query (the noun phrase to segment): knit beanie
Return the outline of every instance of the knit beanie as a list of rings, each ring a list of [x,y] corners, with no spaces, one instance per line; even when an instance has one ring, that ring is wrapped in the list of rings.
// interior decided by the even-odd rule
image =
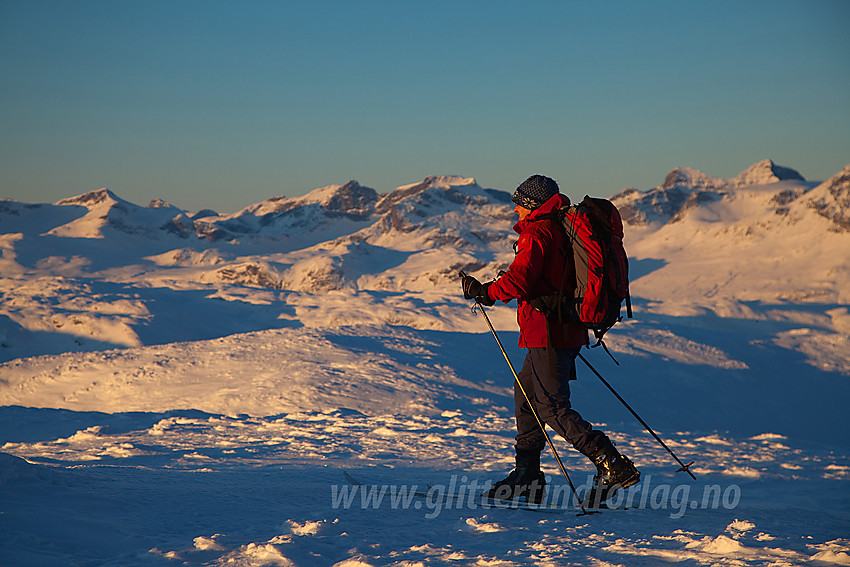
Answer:
[[[518,187],[512,197],[513,202],[529,210],[533,210],[541,206],[553,196],[560,192],[557,184],[553,179],[540,175],[532,175]]]

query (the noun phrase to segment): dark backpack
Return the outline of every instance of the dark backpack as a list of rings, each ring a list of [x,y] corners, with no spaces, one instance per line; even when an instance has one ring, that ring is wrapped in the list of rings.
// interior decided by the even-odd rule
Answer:
[[[596,346],[605,346],[602,339],[604,335],[613,325],[622,320],[621,311],[622,302],[626,302],[627,316],[632,319],[632,312],[629,291],[628,260],[623,244],[623,226],[621,217],[616,207],[608,200],[586,196],[581,203],[562,208],[554,216],[566,234],[568,247],[565,252],[569,258],[570,250],[575,271],[575,290],[572,297],[563,296],[562,291],[555,295],[539,298],[531,302],[534,307],[550,316],[555,315],[561,319],[565,317],[592,331],[597,341]],[[566,283],[567,263],[559,290],[563,290]]]

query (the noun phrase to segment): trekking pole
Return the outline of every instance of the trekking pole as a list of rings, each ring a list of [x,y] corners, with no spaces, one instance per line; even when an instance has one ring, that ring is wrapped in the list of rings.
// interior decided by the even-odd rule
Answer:
[[[488,325],[507,363],[511,370],[516,382],[535,418],[542,432],[557,461],[561,471],[566,479],[582,511],[578,516],[588,515],[598,513],[598,509],[590,511],[586,510],[581,500],[578,496],[576,489],[550,437],[546,431],[544,424],[538,415],[532,403],[520,381],[518,375],[489,318],[484,309],[482,304],[476,298],[476,306],[480,311]],[[466,273],[460,272],[461,277],[465,277]]]
[[[580,352],[578,356],[588,367],[631,413],[657,441],[661,444],[681,467],[675,472],[686,472],[690,475],[692,479],[696,480],[694,474],[690,471],[690,467],[694,464],[694,461],[684,464],[652,429],[630,406],[603,377],[586,359]]]

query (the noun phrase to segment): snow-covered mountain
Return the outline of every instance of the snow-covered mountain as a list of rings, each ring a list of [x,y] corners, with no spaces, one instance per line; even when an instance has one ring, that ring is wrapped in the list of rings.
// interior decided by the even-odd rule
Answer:
[[[230,215],[207,215],[196,217],[192,228],[196,235],[214,241],[220,240],[233,241],[239,239],[263,237],[274,239],[290,239],[299,234],[321,233],[321,237],[327,237],[329,231],[340,235],[357,229],[359,221],[367,221],[373,214],[378,197],[376,190],[361,185],[354,179],[342,185],[333,185],[317,189],[300,198],[273,197]]]
[[[790,181],[805,182],[804,178],[799,172],[792,168],[781,166],[769,159],[765,159],[751,166],[729,181],[733,186],[738,187],[761,185],[765,185],[783,181]]]
[[[138,345],[223,335],[236,331],[277,326],[283,321],[314,326],[360,322],[408,321],[429,328],[453,329],[459,318],[447,315],[445,295],[452,293],[459,269],[487,279],[510,263],[513,218],[509,193],[481,187],[471,178],[436,176],[381,194],[354,181],[321,188],[297,198],[274,197],[225,216],[206,210],[193,214],[156,199],[148,208],[131,204],[105,188],[49,205],[0,201],[3,290],[2,358],[119,345]],[[823,183],[805,181],[795,170],[764,160],[726,181],[687,167],[672,170],[661,185],[644,193],[631,188],[612,197],[627,223],[626,246],[633,259],[633,292],[649,301],[650,308],[677,315],[708,310],[723,315],[753,315],[753,302],[766,305],[801,300],[834,304],[821,317],[843,330],[846,324],[841,305],[848,303],[850,276],[845,262],[850,222],[848,168]],[[185,313],[205,313],[211,300],[271,306],[214,326],[193,315],[176,325],[177,312],[161,311],[171,298],[182,304]],[[416,310],[404,298],[409,294],[425,294],[429,300]],[[328,293],[346,296],[346,302],[329,301]],[[499,315],[510,326],[510,315]]]
[[[498,564],[653,565],[673,559],[696,565],[848,565],[850,438],[845,422],[850,370],[850,166],[823,183],[806,181],[794,171],[766,160],[727,180],[677,167],[654,190],[626,190],[613,197],[625,216],[635,318],[617,325],[605,338],[620,367],[594,349],[586,355],[680,456],[695,461],[696,482],[676,473],[669,457],[584,367],[571,387],[574,407],[613,437],[643,472],[643,482],[623,493],[632,510],[586,517],[479,508],[397,492],[410,486],[479,491],[513,467],[512,378],[485,324],[459,295],[458,269],[488,280],[512,260],[511,195],[456,176],[430,177],[382,195],[356,181],[320,188],[298,198],[273,197],[232,214],[180,210],[159,199],[139,207],[104,189],[45,205],[0,201],[0,561],[17,565],[277,565]],[[499,305],[487,310],[514,364],[521,362],[513,307]],[[590,461],[565,447],[561,457],[579,484],[593,477]],[[552,492],[565,490],[558,466],[546,455],[543,466]],[[350,485],[341,469],[370,486]]]
[[[850,165],[840,172],[805,195],[805,206],[833,223],[833,229],[839,231],[850,232]]]
[[[191,221],[185,212],[159,199],[153,200],[148,207],[141,207],[122,199],[104,187],[78,196],[63,199],[51,206],[42,204],[30,205],[7,200],[0,201],[0,217],[2,221],[4,234],[17,232],[35,235],[43,234],[63,238],[109,238],[124,234],[147,238],[155,237],[160,233],[181,234],[185,232],[184,226],[191,226]]]
[[[814,185],[807,182],[796,170],[778,165],[771,160],[764,160],[751,166],[732,179],[722,179],[713,177],[693,168],[686,167],[674,169],[667,175],[663,184],[647,192],[641,192],[633,188],[629,188],[611,198],[618,206],[625,221],[634,226],[649,224],[662,224],[681,220],[688,210],[720,200],[733,199],[737,189],[769,185],[781,192],[785,189],[775,185],[782,182],[803,192]]]
[[[618,205],[629,228],[626,239],[627,251],[640,262],[653,259],[665,265],[642,277],[634,286],[635,292],[666,297],[667,307],[691,305],[696,309],[708,309],[726,315],[739,310],[743,301],[769,304],[791,300],[805,300],[840,305],[850,302],[850,273],[846,261],[850,243],[848,231],[848,168],[823,183],[805,181],[796,171],[764,160],[731,180],[716,179],[692,169],[677,169],[670,173],[663,184],[644,193],[629,188],[611,198]]]
[[[715,218],[716,222],[738,222],[743,214],[753,214],[760,217],[775,215],[787,217],[785,224],[793,224],[807,216],[807,210],[813,210],[833,223],[828,230],[847,231],[850,224],[848,213],[849,194],[848,167],[823,183],[807,181],[794,169],[777,165],[771,160],[765,160],[750,167],[732,179],[715,178],[692,168],[676,168],[669,173],[662,185],[645,192],[630,187],[611,198],[618,206],[625,222],[634,227],[650,225],[657,229],[660,225],[682,221],[694,209],[696,215],[717,207],[712,203],[725,202],[728,216]],[[735,208],[741,208],[738,202],[756,196],[756,209],[750,208],[736,212]],[[803,229],[816,231],[818,226],[815,221]]]
[[[441,175],[381,195],[355,181],[317,189],[300,198],[274,197],[227,216],[205,211],[193,215],[157,200],[148,208],[133,205],[105,188],[49,205],[31,205],[7,200],[0,202],[2,289],[15,298],[3,304],[0,359],[51,352],[120,345],[129,346],[226,335],[231,332],[281,325],[281,319],[312,325],[359,320],[351,315],[359,310],[365,321],[419,321],[430,327],[449,326],[439,308],[430,305],[413,315],[390,306],[408,292],[440,293],[459,271],[487,268],[494,273],[509,262],[510,194],[480,187],[473,179]],[[234,320],[211,324],[204,318],[189,316],[175,325],[179,313],[162,308],[171,300],[181,303],[183,313],[206,313],[212,297],[218,310],[222,299],[232,304],[234,300],[250,304],[271,304],[275,307],[238,317],[234,308]],[[307,304],[313,315],[304,320],[292,311],[292,304]],[[354,296],[344,304],[325,299],[328,292]],[[286,294],[288,307],[279,300]]]

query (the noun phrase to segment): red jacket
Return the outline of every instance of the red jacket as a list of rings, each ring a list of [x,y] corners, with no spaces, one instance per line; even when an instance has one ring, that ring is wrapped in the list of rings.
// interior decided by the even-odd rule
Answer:
[[[557,225],[558,220],[538,218],[570,204],[566,196],[557,194],[512,227],[520,235],[516,247],[516,256],[506,274],[488,286],[487,291],[490,299],[508,302],[513,299],[518,299],[518,323],[520,328],[519,347],[547,347],[546,317],[527,302],[537,297],[554,294],[563,279],[565,287],[564,294],[570,298],[573,293],[574,279],[572,262],[567,266],[569,271],[564,278],[564,269],[566,246],[564,233]],[[588,345],[588,337],[585,329],[571,322],[563,323],[552,321],[550,327],[552,334],[552,345],[557,348],[572,348]]]

